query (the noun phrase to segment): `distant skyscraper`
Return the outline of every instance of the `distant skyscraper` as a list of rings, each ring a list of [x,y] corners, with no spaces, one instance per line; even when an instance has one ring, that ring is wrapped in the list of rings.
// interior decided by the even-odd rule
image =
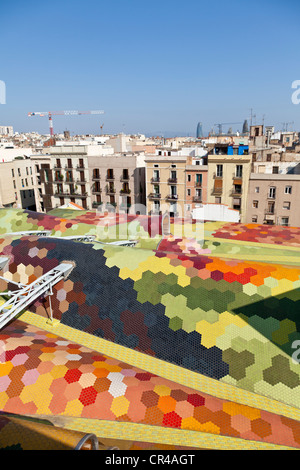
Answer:
[[[249,133],[248,123],[247,120],[245,120],[243,126],[243,128],[242,133],[245,134]]]
[[[202,124],[200,121],[197,126],[196,136],[198,139],[203,137]]]

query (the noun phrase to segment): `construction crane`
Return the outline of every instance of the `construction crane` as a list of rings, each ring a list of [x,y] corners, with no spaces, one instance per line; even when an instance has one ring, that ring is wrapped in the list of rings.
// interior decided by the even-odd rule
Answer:
[[[214,126],[218,126],[219,130],[219,135],[222,135],[222,126],[225,125],[230,125],[243,124],[240,122],[236,122],[234,123],[222,123],[214,124]]]
[[[90,111],[83,111],[71,110],[71,111],[45,112],[32,112],[28,113],[29,118],[30,117],[37,116],[43,117],[48,116],[49,121],[50,135],[52,137],[54,136],[52,116],[57,115],[71,116],[80,115],[93,115],[104,114],[104,111],[100,110]]]

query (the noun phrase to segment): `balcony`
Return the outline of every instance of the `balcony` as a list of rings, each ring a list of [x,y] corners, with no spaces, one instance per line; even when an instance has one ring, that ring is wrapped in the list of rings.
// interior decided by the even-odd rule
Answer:
[[[103,205],[103,202],[99,202],[95,201],[92,203],[92,207],[95,208],[97,208],[102,205]]]
[[[72,165],[71,163],[71,165],[67,164],[65,166],[65,170],[73,170],[74,169]]]
[[[193,202],[196,203],[202,203],[202,196],[194,196],[193,198]]]
[[[102,189],[100,188],[96,188],[92,189],[92,194],[94,195],[98,195],[102,193]]]
[[[171,194],[167,196],[166,199],[168,201],[177,201],[178,199],[178,195],[172,194]]]
[[[148,197],[151,200],[156,200],[161,198],[161,194],[159,193],[153,192],[155,193],[150,193]]]
[[[196,181],[195,183],[195,187],[202,187],[202,181]]]
[[[128,195],[132,192],[131,191],[129,188],[123,188],[120,190],[120,194],[123,195],[123,194]]]
[[[55,197],[69,197],[82,198],[86,198],[88,196],[87,192],[86,192],[82,194],[74,192],[61,191],[63,192],[56,191],[54,194]]]
[[[100,181],[100,174],[98,175],[93,175],[92,180],[93,181]]]
[[[120,182],[129,182],[130,178],[129,175],[122,175],[120,178]]]
[[[115,188],[110,187],[106,187],[106,194],[109,195],[114,195],[116,192]]]
[[[151,181],[152,184],[155,184],[160,182],[160,178],[158,177],[152,177],[150,181]]]
[[[76,168],[76,170],[80,171],[85,170],[85,167],[82,165],[77,165]]]
[[[76,180],[76,184],[85,184],[87,182],[85,178],[83,179],[78,179]]]
[[[64,179],[62,175],[58,176],[55,176],[53,182],[54,183],[59,184],[63,183]]]
[[[223,173],[217,173],[219,174],[215,173],[213,175],[214,180],[215,179],[222,179],[223,177]]]
[[[75,180],[72,178],[66,178],[65,181],[66,184],[70,184],[75,183]]]
[[[110,174],[109,173],[106,177],[106,181],[108,182],[116,180],[115,179],[114,175]]]
[[[231,193],[230,194],[231,197],[238,197],[242,195],[242,189],[232,189]]]
[[[214,187],[211,193],[211,195],[215,195],[217,196],[222,195],[223,189],[222,187]]]
[[[168,180],[168,184],[177,184],[177,178],[169,178]]]

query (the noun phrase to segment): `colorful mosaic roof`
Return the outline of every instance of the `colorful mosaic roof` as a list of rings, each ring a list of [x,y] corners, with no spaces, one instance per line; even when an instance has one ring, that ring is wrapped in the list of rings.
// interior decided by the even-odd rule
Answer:
[[[295,347],[300,341],[299,305],[300,295],[299,229],[282,227],[281,245],[279,228],[214,222],[204,222],[202,239],[195,236],[194,221],[185,222],[186,236],[175,235],[183,221],[171,220],[170,234],[163,235],[160,217],[152,220],[146,216],[105,215],[86,211],[56,211],[54,215],[2,209],[0,213],[0,254],[10,260],[1,274],[0,287],[3,293],[15,283],[29,284],[64,261],[72,262],[74,267],[68,277],[54,286],[51,302],[54,318],[60,322],[51,325],[49,297],[38,299],[20,316],[0,331],[1,354],[0,369],[0,406],[4,413],[49,420],[62,419],[65,427],[77,432],[96,430],[99,439],[114,439],[134,449],[166,446],[221,449],[300,448],[300,368]],[[96,242],[119,240],[121,236],[138,240],[136,247],[109,245]],[[51,230],[50,236],[45,237],[17,235],[13,233],[30,230]],[[96,237],[94,242],[76,242],[63,237],[88,234]]]

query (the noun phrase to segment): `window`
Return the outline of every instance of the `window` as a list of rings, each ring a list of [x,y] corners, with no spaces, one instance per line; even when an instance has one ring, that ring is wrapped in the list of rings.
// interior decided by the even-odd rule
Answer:
[[[30,175],[32,175],[32,167],[30,167]]]
[[[260,188],[259,187],[255,187],[255,193],[259,193]]]
[[[14,179],[13,181],[13,186],[15,190],[16,188],[16,183]]]
[[[215,197],[215,203],[217,204],[221,204],[221,197]]]
[[[271,162],[272,156],[272,154],[267,154],[267,162]]]
[[[258,217],[257,216],[253,216],[252,219],[252,223],[257,223]]]
[[[241,199],[239,198],[234,198],[233,201],[233,209],[238,210],[242,209],[241,208]]]
[[[13,179],[14,177],[14,169],[11,169],[12,175]]]
[[[158,168],[160,166],[158,164],[154,164],[154,168]]]
[[[243,165],[236,165],[236,177],[240,177],[240,178],[242,177],[243,169]]]
[[[254,208],[258,208],[258,200],[253,200],[252,207]]]
[[[191,194],[191,190],[189,189],[187,189],[187,195],[190,196]]]
[[[196,160],[195,164],[198,165],[200,165],[200,161],[198,160]]]
[[[275,212],[275,204],[272,200],[272,202],[268,202],[267,213],[268,214],[269,214],[273,215]]]
[[[153,181],[158,182],[159,182],[159,170],[154,170],[153,173]]]
[[[191,176],[189,173],[187,176],[187,181],[190,182],[191,182]]]
[[[25,181],[25,185],[28,186],[28,181],[26,177]]]
[[[28,167],[26,167],[26,174],[28,177],[29,174]]]
[[[284,203],[283,201],[283,209],[290,210],[291,204],[289,201],[285,201]]]
[[[24,186],[24,180],[22,178],[21,182],[23,188]]]
[[[221,164],[219,165],[217,165],[217,169],[216,176],[219,177],[223,177],[223,165]]]
[[[268,194],[268,198],[270,198],[275,199],[276,195],[276,187],[271,186],[269,189]]]
[[[21,176],[21,172],[19,167],[18,170],[18,176]]]
[[[285,189],[285,194],[292,194],[292,186],[286,186]]]
[[[202,174],[196,174],[196,185],[202,185]]]
[[[281,220],[281,225],[284,226],[288,226],[289,222],[289,217],[282,217]]]
[[[172,164],[171,166],[172,168],[176,168],[176,164]]]
[[[279,172],[279,167],[277,166],[273,166],[272,171],[273,174],[278,174]]]

